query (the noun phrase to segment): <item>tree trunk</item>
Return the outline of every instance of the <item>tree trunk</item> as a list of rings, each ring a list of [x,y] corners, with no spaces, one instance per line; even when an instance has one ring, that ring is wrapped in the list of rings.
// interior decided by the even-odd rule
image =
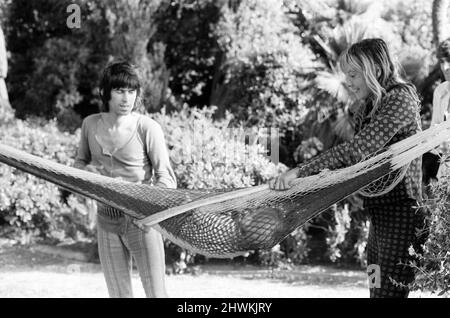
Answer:
[[[111,55],[116,59],[124,58],[137,65],[141,73],[142,97],[142,105],[136,110],[140,112],[155,112],[160,110],[165,101],[169,78],[169,72],[164,61],[165,46],[161,43],[154,43],[150,46],[148,45],[158,26],[154,22],[154,17],[157,11],[163,7],[169,4],[161,0],[145,0],[141,1],[129,0],[109,0],[106,15],[111,32]]]
[[[450,0],[434,0],[432,7],[432,14],[433,36],[433,40],[436,46],[441,42],[450,36],[449,31],[450,28],[448,20],[447,12],[450,4]]]

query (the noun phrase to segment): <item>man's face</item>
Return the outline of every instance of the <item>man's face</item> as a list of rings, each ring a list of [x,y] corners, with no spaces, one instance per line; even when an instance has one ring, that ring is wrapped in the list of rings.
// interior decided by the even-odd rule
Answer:
[[[130,88],[115,88],[111,90],[111,97],[109,103],[109,111],[119,116],[124,116],[130,114],[132,111],[136,100],[137,94],[137,90]]]
[[[450,81],[450,59],[441,59],[440,62],[440,66],[441,70],[444,75],[446,81]]]

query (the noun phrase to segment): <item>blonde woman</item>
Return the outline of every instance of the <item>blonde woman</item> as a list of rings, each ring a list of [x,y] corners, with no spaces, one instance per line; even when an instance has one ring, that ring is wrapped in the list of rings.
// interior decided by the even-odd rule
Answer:
[[[419,112],[420,104],[415,88],[400,77],[398,68],[392,58],[385,42],[381,39],[366,39],[351,46],[340,56],[339,65],[344,74],[346,84],[356,97],[363,101],[361,108],[357,110],[355,117],[355,135],[353,139],[334,147],[299,167],[282,174],[270,182],[271,188],[281,190],[289,188],[293,179],[319,173],[323,169],[336,169],[352,165],[383,148],[419,132],[421,128]],[[407,284],[414,280],[414,272],[411,267],[402,265],[411,259],[407,249],[412,245],[416,246],[424,240],[424,235],[420,238],[416,236],[416,229],[424,226],[424,219],[423,211],[416,208],[421,200],[421,159],[416,159],[410,165],[403,179],[388,193],[377,197],[365,198],[364,206],[368,211],[371,221],[367,255],[368,265],[375,275],[370,275],[373,284],[369,284],[371,297],[407,297],[409,292],[408,288],[400,287],[391,281]]]

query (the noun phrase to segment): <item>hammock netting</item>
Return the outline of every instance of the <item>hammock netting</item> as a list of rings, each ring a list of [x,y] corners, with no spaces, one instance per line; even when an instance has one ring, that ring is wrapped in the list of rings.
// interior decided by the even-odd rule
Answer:
[[[276,245],[294,230],[331,206],[352,194],[361,190],[364,195],[372,196],[381,194],[394,187],[403,177],[410,162],[450,138],[450,122],[445,122],[408,138],[389,147],[382,152],[350,167],[332,171],[327,170],[313,176],[297,179],[292,187],[285,191],[270,190],[267,185],[228,191],[212,190],[165,189],[145,184],[132,183],[103,176],[63,165],[31,155],[11,147],[0,144],[0,161],[74,192],[88,197],[121,210],[134,219],[137,226],[152,226],[178,245],[191,251],[211,257],[233,257],[257,249],[269,249]]]

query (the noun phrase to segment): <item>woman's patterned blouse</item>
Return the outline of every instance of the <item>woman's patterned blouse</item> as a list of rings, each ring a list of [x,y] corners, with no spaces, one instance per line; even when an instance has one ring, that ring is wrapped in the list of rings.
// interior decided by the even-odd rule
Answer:
[[[420,106],[417,96],[413,96],[404,84],[398,84],[390,87],[382,98],[380,105],[372,117],[367,114],[372,110],[370,102],[360,109],[354,118],[355,126],[355,136],[350,140],[342,143],[330,149],[306,163],[300,166],[298,176],[303,177],[319,173],[323,168],[332,170],[353,165],[386,147],[421,131]],[[390,192],[380,198],[397,200],[402,198],[421,199],[421,180],[422,176],[421,165],[421,157],[413,160],[403,180]]]

